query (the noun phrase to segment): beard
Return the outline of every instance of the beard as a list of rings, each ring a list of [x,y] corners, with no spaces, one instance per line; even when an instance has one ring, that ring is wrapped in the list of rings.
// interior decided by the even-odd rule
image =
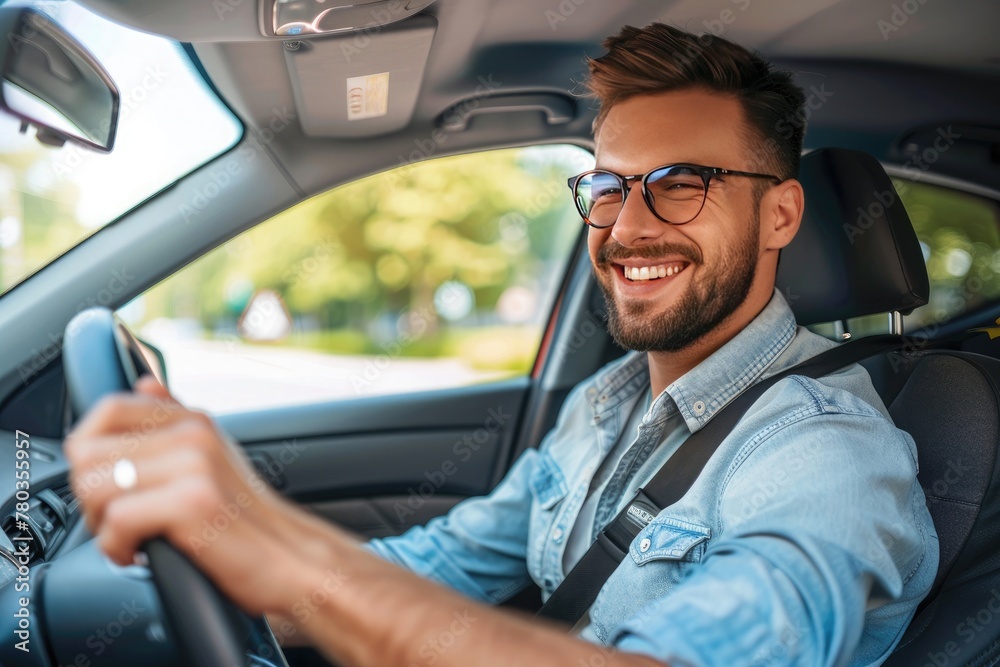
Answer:
[[[644,300],[617,301],[614,290],[604,271],[595,270],[607,307],[609,333],[617,344],[624,349],[645,352],[675,352],[687,348],[713,330],[737,309],[747,298],[756,272],[759,240],[759,215],[755,215],[747,235],[733,245],[716,267],[699,281],[692,280],[676,304],[657,313],[657,303]],[[681,255],[691,262],[685,270],[703,266],[701,256],[696,250],[672,243],[630,250],[612,240],[599,250],[597,257],[598,269],[609,268],[612,260],[630,257],[657,258],[669,255]]]

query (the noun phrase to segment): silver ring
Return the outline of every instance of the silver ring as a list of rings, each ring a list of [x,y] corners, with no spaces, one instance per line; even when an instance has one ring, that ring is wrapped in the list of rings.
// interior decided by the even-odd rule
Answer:
[[[129,490],[136,486],[137,480],[137,469],[134,463],[128,458],[122,458],[113,465],[112,476],[114,482],[117,487],[123,490]]]

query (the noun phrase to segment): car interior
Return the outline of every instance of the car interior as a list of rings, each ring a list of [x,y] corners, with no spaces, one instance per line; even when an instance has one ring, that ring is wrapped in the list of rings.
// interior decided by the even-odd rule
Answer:
[[[69,486],[60,441],[84,408],[109,390],[127,389],[130,366],[181,383],[179,349],[160,349],[122,319],[133,300],[269,224],[312,199],[372,176],[404,172],[443,159],[514,149],[566,147],[592,155],[594,103],[582,95],[587,56],[598,56],[603,39],[625,26],[659,21],[754,48],[793,75],[806,94],[806,134],[800,179],[806,192],[807,211],[799,235],[782,253],[777,283],[800,324],[849,346],[871,334],[898,334],[898,349],[863,361],[894,420],[917,443],[921,483],[940,539],[941,561],[934,587],[885,665],[990,665],[1000,660],[1000,265],[1000,52],[994,33],[1000,6],[992,0],[873,2],[869,0],[670,0],[662,2],[583,0],[354,0],[173,0],[64,0],[123,27],[175,42],[192,71],[236,120],[240,132],[231,146],[147,196],[11,286],[0,297],[0,450],[31,434],[32,606],[37,651],[17,652],[12,641],[0,645],[0,665],[127,665],[191,664],[199,642],[230,641],[222,650],[252,653],[254,664],[326,665],[310,648],[278,648],[270,629],[205,592],[199,604],[171,600],[165,584],[193,574],[164,554],[155,569],[110,567],[99,556]],[[309,400],[280,400],[278,387],[255,407],[222,411],[213,416],[274,487],[319,515],[364,537],[394,536],[444,513],[464,498],[490,493],[520,454],[543,441],[572,387],[624,353],[607,334],[602,294],[590,270],[584,225],[577,217],[565,254],[548,258],[552,286],[539,300],[539,331],[524,371],[463,384]],[[0,598],[2,635],[16,632],[15,546],[15,456],[0,456],[0,566]],[[123,600],[137,600],[145,610],[118,640],[93,648],[93,632],[118,616]],[[225,616],[223,639],[200,627],[183,629],[188,612],[204,621]],[[530,614],[542,605],[535,587],[504,604]],[[109,267],[127,267],[128,278],[109,291]],[[37,139],[58,145],[63,140],[38,126]],[[548,197],[573,202],[564,188]],[[77,344],[82,332],[93,332],[93,342]],[[205,587],[196,575],[183,586]],[[132,100],[122,89],[122,111]],[[96,304],[105,315],[86,316]]]

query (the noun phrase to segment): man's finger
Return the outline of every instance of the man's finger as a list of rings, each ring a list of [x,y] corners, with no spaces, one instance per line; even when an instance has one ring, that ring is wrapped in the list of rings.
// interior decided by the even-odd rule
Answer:
[[[153,376],[147,374],[139,378],[133,387],[134,392],[165,400],[177,401],[171,395],[168,389],[163,385]]]
[[[81,420],[67,437],[68,442],[78,436],[104,435],[111,433],[148,433],[157,428],[173,422],[190,412],[171,399],[164,399],[143,394],[118,393],[103,397]]]
[[[119,430],[106,431],[102,428],[91,434],[79,429],[68,435],[64,443],[64,454],[73,469],[80,473],[87,473],[96,468],[108,473],[111,466],[123,457],[134,458],[144,455],[153,455],[178,447],[177,442],[189,442],[201,445],[215,436],[216,430],[213,423],[204,414],[187,411],[167,412],[158,410],[155,406],[148,410],[135,410],[124,408],[135,420],[127,424],[119,425]],[[125,419],[122,414],[118,418]]]
[[[165,450],[161,447],[159,452],[152,454],[145,452],[135,457],[129,457],[136,470],[136,484],[128,489],[121,489],[114,480],[114,464],[109,462],[81,471],[74,469],[70,478],[74,493],[83,505],[88,528],[93,532],[99,528],[103,520],[106,507],[117,498],[126,494],[135,494],[168,485],[176,479],[190,479],[199,476],[207,476],[210,465],[206,456],[199,451],[187,448]]]
[[[204,479],[177,479],[173,483],[139,492],[122,495],[109,504],[97,533],[99,547],[115,562],[122,565],[130,564],[136,551],[142,543],[155,537],[166,536],[171,530],[176,533],[180,527],[188,524],[194,516],[199,516],[205,508],[216,503],[215,492]]]

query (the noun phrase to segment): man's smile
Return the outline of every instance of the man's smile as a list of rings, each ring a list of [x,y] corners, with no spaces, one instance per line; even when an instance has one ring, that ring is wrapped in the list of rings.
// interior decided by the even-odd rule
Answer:
[[[672,261],[658,264],[651,264],[633,265],[622,263],[616,265],[621,269],[624,278],[634,282],[656,280],[664,278],[668,278],[678,274],[688,266],[690,262],[682,261]]]
[[[693,263],[685,259],[655,260],[632,258],[615,261],[604,267],[615,275],[616,291],[623,296],[650,296],[661,293],[664,288],[670,287],[675,280],[683,274],[690,273],[688,269]]]

